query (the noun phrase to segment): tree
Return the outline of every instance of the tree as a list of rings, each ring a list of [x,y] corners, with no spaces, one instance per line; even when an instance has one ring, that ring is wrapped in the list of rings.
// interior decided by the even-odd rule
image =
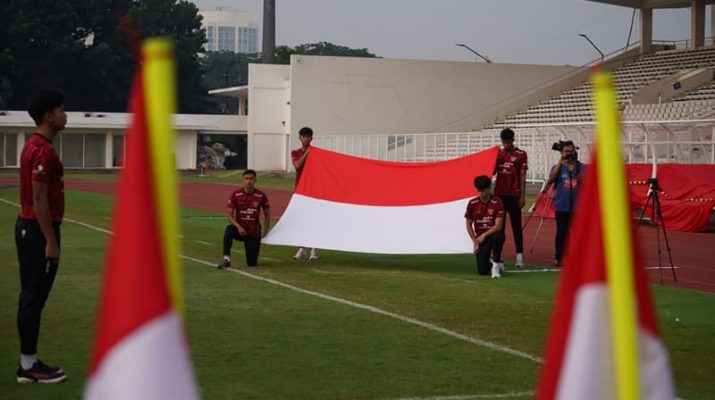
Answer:
[[[248,63],[260,63],[261,59],[258,54],[245,54],[220,51],[218,52],[208,52],[201,60],[201,67],[204,72],[203,81],[203,86],[210,89],[247,85],[248,79]],[[218,96],[212,96],[212,100],[218,109],[225,113],[233,114],[237,114],[238,103],[236,98],[222,98]]]
[[[66,105],[69,110],[126,111],[128,94],[137,61],[129,47],[119,23],[121,16],[129,15],[139,38],[161,35],[173,38],[175,42],[178,80],[178,112],[200,112],[215,111],[214,106],[201,83],[202,75],[198,55],[205,41],[205,33],[201,27],[201,18],[195,5],[185,0],[68,0],[62,2],[50,2],[43,0],[5,0],[0,5],[0,77],[0,96],[6,99],[8,108],[24,109],[27,96],[38,88],[53,87],[63,90],[67,97]]]
[[[332,56],[349,57],[359,57],[374,58],[378,56],[369,52],[367,48],[355,49],[327,42],[320,42],[316,43],[302,44],[293,48],[286,46],[276,46],[276,63],[283,64],[289,64],[291,55],[295,54],[310,55]]]

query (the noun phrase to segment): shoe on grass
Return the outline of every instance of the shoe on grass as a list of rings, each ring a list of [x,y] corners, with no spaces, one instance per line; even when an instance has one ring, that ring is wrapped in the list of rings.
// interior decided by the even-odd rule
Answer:
[[[32,368],[26,370],[19,366],[16,375],[17,383],[58,383],[67,379],[67,376],[60,367],[46,365],[40,359],[33,364]]]
[[[491,278],[501,278],[501,273],[504,267],[504,263],[502,262],[492,262],[491,274]]]
[[[307,254],[304,248],[300,247],[302,248],[299,248],[295,255],[292,257],[296,260],[299,260],[307,258]]]
[[[224,269],[230,267],[231,265],[230,261],[226,259],[223,259],[217,266],[218,269]]]

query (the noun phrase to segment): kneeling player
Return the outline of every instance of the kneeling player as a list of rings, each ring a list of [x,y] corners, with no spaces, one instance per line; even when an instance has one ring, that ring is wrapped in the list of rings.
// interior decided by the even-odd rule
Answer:
[[[223,242],[223,260],[217,267],[221,269],[231,266],[230,253],[233,240],[243,241],[246,254],[247,266],[256,267],[262,238],[269,232],[271,219],[269,202],[266,194],[255,188],[256,172],[250,169],[243,172],[243,187],[233,192],[229,198],[227,214],[229,223],[226,227]],[[261,209],[264,213],[264,226],[261,230],[260,219]]]
[[[505,236],[501,229],[504,221],[504,208],[502,200],[490,193],[491,179],[487,176],[483,175],[475,178],[474,185],[479,195],[469,201],[465,215],[467,232],[474,245],[478,274],[487,275],[491,272],[491,278],[500,278],[504,265],[501,255],[503,245],[505,240]]]

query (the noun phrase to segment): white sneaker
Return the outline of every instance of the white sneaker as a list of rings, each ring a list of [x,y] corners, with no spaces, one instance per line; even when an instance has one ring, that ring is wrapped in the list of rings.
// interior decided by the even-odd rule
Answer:
[[[307,256],[307,254],[303,247],[299,248],[295,255],[292,257],[296,260],[305,259]]]
[[[318,250],[314,248],[312,249],[311,250],[309,259],[311,260],[315,260],[319,259],[318,252]]]
[[[504,267],[504,263],[503,262],[499,263],[494,262],[492,263],[491,274],[491,278],[501,278],[501,271],[502,271]]]
[[[523,254],[521,253],[517,253],[516,256],[515,267],[519,268],[524,266],[523,258]]]

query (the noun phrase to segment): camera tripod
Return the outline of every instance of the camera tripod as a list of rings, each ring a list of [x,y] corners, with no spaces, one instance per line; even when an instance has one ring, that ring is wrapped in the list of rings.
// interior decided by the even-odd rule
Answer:
[[[544,215],[549,208],[552,201],[551,184],[546,182],[545,180],[539,193],[543,196],[546,196],[546,198],[541,215],[538,227],[530,247],[530,254],[533,253],[534,248],[537,240],[540,235],[543,225],[545,219]],[[535,201],[530,210],[529,209],[529,214],[525,222],[522,227],[522,231],[524,231],[530,220],[536,211],[537,202]]]
[[[644,216],[648,210],[649,204],[651,205],[651,214],[650,218],[656,227],[656,237],[658,260],[658,266],[660,277],[660,284],[663,285],[662,247],[661,249],[660,231],[661,227],[674,282],[678,282],[674,266],[666,228],[662,213],[658,192],[661,190],[658,184],[657,178],[649,178],[647,181],[649,185],[648,195],[645,204],[640,212],[638,228],[642,224]]]

